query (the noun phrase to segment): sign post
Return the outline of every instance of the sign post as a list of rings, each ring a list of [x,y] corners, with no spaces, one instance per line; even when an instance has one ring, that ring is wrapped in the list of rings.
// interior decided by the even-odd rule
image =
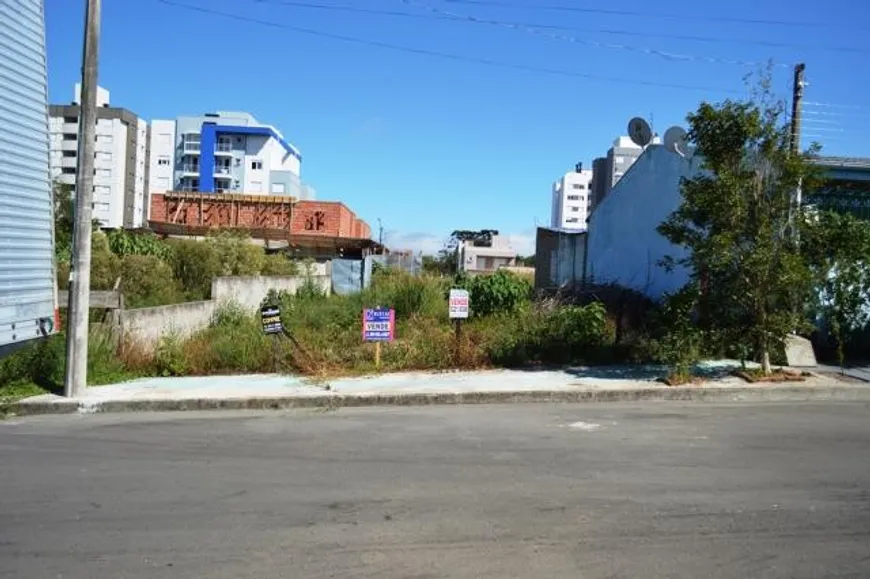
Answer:
[[[285,332],[281,319],[280,308],[275,305],[263,305],[260,310],[261,316],[261,322],[264,334],[273,337],[272,342],[273,365],[276,372],[278,369],[278,364],[279,336]]]
[[[455,322],[455,364],[461,367],[461,328],[462,320],[469,317],[470,302],[469,291],[462,289],[451,289],[449,296],[449,318]]]
[[[375,342],[375,365],[378,370],[380,367],[380,360],[381,342],[389,342],[394,340],[395,334],[395,310],[386,308],[363,309],[363,328],[362,333],[363,341],[370,342]]]

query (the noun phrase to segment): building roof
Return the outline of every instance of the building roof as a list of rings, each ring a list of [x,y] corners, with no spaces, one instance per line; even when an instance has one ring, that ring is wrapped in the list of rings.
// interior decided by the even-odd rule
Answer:
[[[870,158],[864,157],[849,157],[827,156],[822,156],[813,160],[816,164],[829,167],[833,167],[857,169],[865,169],[870,170]]]

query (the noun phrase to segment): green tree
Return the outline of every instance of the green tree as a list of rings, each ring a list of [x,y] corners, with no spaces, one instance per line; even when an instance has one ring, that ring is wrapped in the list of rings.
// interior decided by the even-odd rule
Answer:
[[[795,241],[795,224],[803,221],[802,209],[795,205],[796,191],[813,187],[815,173],[808,162],[813,152],[791,153],[788,127],[784,121],[782,103],[771,102],[766,91],[762,89],[762,96],[754,101],[737,102],[729,100],[717,105],[702,103],[697,111],[688,116],[689,137],[702,161],[702,171],[681,183],[681,206],[657,229],[666,239],[686,250],[686,257],[679,260],[691,270],[691,283],[699,286],[695,304],[703,324],[727,341],[746,341],[754,350],[765,374],[771,374],[771,354],[781,346],[789,333],[805,325],[802,307],[811,291],[811,272]]]
[[[845,362],[845,335],[865,327],[868,323],[868,311],[870,307],[870,223],[859,220],[852,215],[824,211],[816,215],[810,215],[801,233],[801,247],[812,269],[815,282],[815,308],[822,322],[827,325],[835,344],[839,363],[842,367]]]

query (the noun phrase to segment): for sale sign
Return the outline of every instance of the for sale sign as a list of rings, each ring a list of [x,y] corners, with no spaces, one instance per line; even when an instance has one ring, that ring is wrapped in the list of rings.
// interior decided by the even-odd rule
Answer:
[[[451,289],[449,295],[449,319],[467,319],[469,316],[470,302],[469,291],[462,289]]]
[[[363,340],[371,342],[386,341],[393,341],[395,334],[395,313],[394,309],[380,308],[366,309],[363,312]]]
[[[283,327],[281,319],[280,309],[278,307],[270,306],[261,307],[261,320],[264,334],[279,334],[283,332]]]

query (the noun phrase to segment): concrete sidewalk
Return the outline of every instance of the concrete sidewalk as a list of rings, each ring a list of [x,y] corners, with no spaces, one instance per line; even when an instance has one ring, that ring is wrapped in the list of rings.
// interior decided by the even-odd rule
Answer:
[[[825,376],[814,376],[798,383],[751,385],[728,374],[734,363],[713,361],[698,368],[709,380],[701,385],[670,387],[655,380],[664,373],[662,368],[651,366],[626,366],[548,370],[501,370],[474,372],[407,373],[318,381],[305,378],[274,375],[256,375],[180,378],[148,378],[120,384],[88,388],[84,396],[74,399],[46,395],[25,399],[10,407],[15,414],[36,414],[109,412],[316,407],[330,408],[354,406],[529,402],[664,401],[737,401],[870,400],[870,385],[844,382]]]

